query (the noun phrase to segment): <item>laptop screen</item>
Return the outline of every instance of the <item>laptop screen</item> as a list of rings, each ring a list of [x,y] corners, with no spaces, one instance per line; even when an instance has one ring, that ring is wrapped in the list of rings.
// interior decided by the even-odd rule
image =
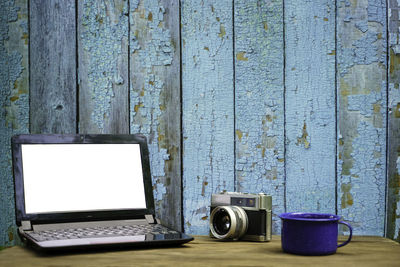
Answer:
[[[90,211],[137,209],[146,209],[146,204],[140,148],[140,144],[21,144],[25,207],[26,214],[55,213],[62,213]]]

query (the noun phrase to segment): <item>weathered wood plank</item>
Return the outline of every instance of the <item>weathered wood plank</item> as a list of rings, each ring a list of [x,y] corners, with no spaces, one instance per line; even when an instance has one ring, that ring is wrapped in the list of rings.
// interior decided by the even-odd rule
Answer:
[[[186,232],[193,234],[208,234],[209,205],[212,193],[224,190],[234,190],[234,103],[233,74],[232,1],[202,1],[198,0],[188,1],[181,1],[182,45],[182,99],[183,153],[183,198],[184,226]]]
[[[78,1],[78,34],[79,88],[79,132],[84,133],[129,133],[128,88],[128,2],[123,0],[106,0],[102,1],[88,0]]]
[[[385,210],[386,144],[386,65],[386,1],[380,0],[351,0],[338,2],[337,11],[337,79],[338,101],[338,183],[337,187],[338,195],[338,213],[351,222],[353,226],[355,234],[378,235],[383,235],[384,231]]]
[[[280,218],[276,216],[285,211],[284,202],[284,102],[283,77],[284,73],[283,40],[283,5],[282,0],[276,0],[267,2],[253,1],[240,1],[236,0],[234,4],[235,58],[235,115],[236,149],[236,190],[242,192],[249,192],[254,193],[263,192],[273,196],[273,233],[280,233]]]
[[[30,115],[31,120],[30,125],[31,133],[76,133],[76,44],[75,1],[71,0],[65,1],[58,0],[54,1],[46,1],[32,0],[30,3],[30,32],[31,36],[30,43]]]
[[[176,229],[182,229],[181,215],[181,169],[180,82],[180,57],[179,34],[179,1],[154,0],[136,1],[130,0],[130,77],[131,81],[130,92],[130,111],[131,121],[130,128],[132,133],[141,133],[146,135],[148,139],[156,209],[156,215],[166,224]]]
[[[335,79],[335,1],[330,0],[322,1],[285,1],[285,77],[286,93],[285,97],[286,135],[286,197],[287,211],[294,211],[335,212],[335,162],[336,158]]]
[[[28,57],[28,6],[27,1],[23,0],[11,1],[0,1],[0,110],[0,207],[0,246],[9,246],[15,244],[17,236],[17,231],[15,223],[14,196],[14,190],[11,159],[11,136],[20,133],[28,133],[29,129],[29,93],[28,82],[29,78]]]
[[[389,60],[388,77],[388,105],[389,111],[388,116],[388,156],[387,163],[388,168],[387,205],[387,215],[386,236],[400,242],[400,91],[399,87],[400,81],[400,35],[399,31],[400,21],[400,5],[398,1],[394,0],[389,0],[388,3],[389,12],[388,25]]]

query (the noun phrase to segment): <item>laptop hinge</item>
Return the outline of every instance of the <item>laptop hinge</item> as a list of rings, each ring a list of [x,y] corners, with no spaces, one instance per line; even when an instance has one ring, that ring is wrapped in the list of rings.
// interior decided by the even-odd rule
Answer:
[[[29,221],[21,221],[21,229],[25,231],[28,231],[33,230],[32,227],[31,222]]]
[[[155,222],[154,218],[152,214],[146,214],[145,217],[146,221],[150,224],[154,224]]]

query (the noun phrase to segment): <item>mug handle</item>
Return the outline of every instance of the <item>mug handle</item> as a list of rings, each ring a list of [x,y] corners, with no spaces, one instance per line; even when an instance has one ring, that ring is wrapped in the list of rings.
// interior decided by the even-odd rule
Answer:
[[[349,228],[350,234],[348,238],[344,243],[340,244],[337,246],[338,248],[346,245],[351,241],[352,235],[352,228],[350,224],[346,222],[342,221],[337,222],[340,224],[346,225]]]

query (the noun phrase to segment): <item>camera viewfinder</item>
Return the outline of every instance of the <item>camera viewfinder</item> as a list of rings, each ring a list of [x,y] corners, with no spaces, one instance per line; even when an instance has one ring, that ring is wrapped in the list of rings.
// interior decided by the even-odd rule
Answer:
[[[250,207],[255,207],[255,199],[253,198],[246,198],[232,197],[231,200],[231,205],[239,206]]]

